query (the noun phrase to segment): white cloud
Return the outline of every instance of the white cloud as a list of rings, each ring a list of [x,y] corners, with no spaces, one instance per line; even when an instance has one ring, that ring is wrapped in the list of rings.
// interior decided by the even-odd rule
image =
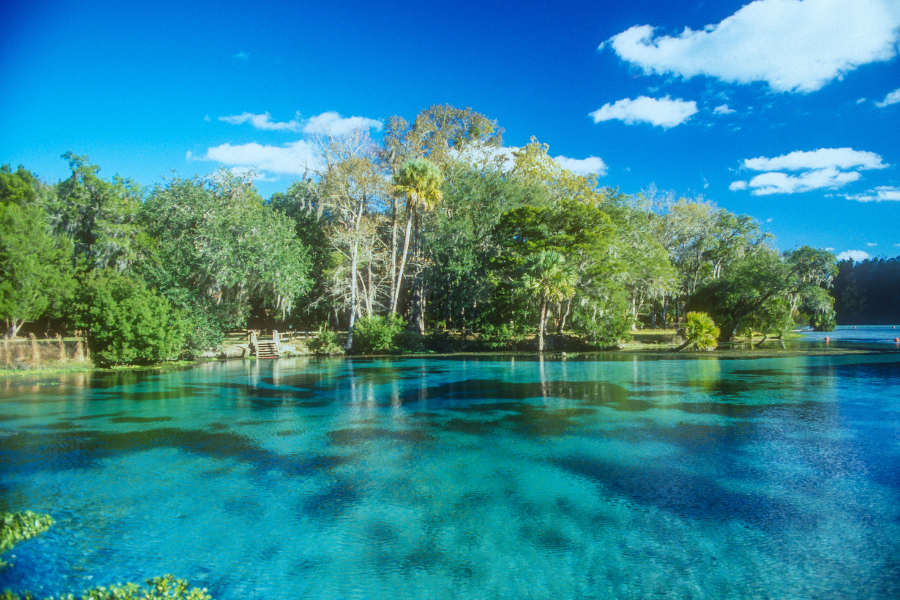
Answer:
[[[863,202],[900,201],[900,188],[892,186],[877,186],[875,189],[863,194],[853,195],[844,195],[846,199]]]
[[[563,156],[558,156],[553,159],[563,168],[576,174],[586,176],[592,174],[596,174],[601,177],[607,174],[608,167],[602,159],[595,156],[591,156],[584,159],[576,159]]]
[[[724,105],[717,106],[713,111],[714,114],[719,114],[724,115],[736,113],[737,111],[733,109],[729,108],[727,104],[722,104]]]
[[[897,54],[898,28],[900,24],[900,3],[892,0],[757,0],[746,5],[720,23],[709,25],[699,32],[687,28],[678,36],[657,35],[654,27],[648,25],[634,26],[602,43],[601,49],[608,44],[619,57],[642,68],[645,73],[674,74],[687,78],[703,75],[734,83],[766,82],[774,91],[810,93],[862,65],[877,61],[888,61]]]
[[[896,89],[888,94],[882,102],[875,102],[876,106],[881,107],[885,107],[893,104],[900,103],[900,88]]]
[[[234,58],[237,59],[242,60],[246,62],[249,58],[249,54],[246,52],[242,51],[234,55]]]
[[[862,176],[857,172],[842,172],[835,169],[818,169],[808,171],[796,176],[778,172],[763,173],[752,178],[748,183],[753,195],[789,194],[806,192],[818,189],[828,188],[835,189],[857,180]]]
[[[257,143],[238,145],[224,144],[208,149],[205,160],[216,161],[228,166],[279,174],[302,175],[308,171],[320,168],[319,155],[316,145],[302,140],[280,146],[261,145]]]
[[[735,181],[728,187],[733,191],[751,189],[753,195],[787,194],[807,192],[819,189],[836,189],[861,178],[860,170],[881,169],[890,166],[883,162],[882,157],[872,152],[858,151],[848,148],[826,148],[813,151],[798,151],[772,158],[760,157],[744,160],[741,166],[745,169],[764,172],[748,181]],[[793,176],[785,172],[798,172]]]
[[[869,247],[875,247],[879,245],[876,243],[866,243],[866,246]]]
[[[272,122],[270,113],[256,114],[245,112],[240,115],[233,115],[218,117],[218,120],[235,125],[246,123],[250,123],[254,128],[262,130],[277,130],[300,131],[301,127],[301,123],[296,118],[288,122]]]
[[[792,171],[812,169],[869,169],[881,169],[887,167],[880,156],[874,153],[865,151],[856,151],[850,148],[828,148],[812,151],[798,151],[772,158],[759,157],[745,160],[743,164],[744,168],[757,171],[766,171],[785,170]]]
[[[658,99],[641,96],[635,99],[623,99],[612,104],[608,103],[596,111],[590,113],[596,123],[609,120],[621,120],[627,124],[646,123],[665,128],[669,128],[682,124],[698,111],[696,102],[677,99],[672,99],[668,96]]]
[[[865,260],[872,258],[867,252],[859,250],[850,250],[841,253],[837,255],[836,259],[840,261],[847,260],[851,260],[855,262],[861,262]]]
[[[260,130],[274,131],[279,130],[300,132],[311,134],[343,135],[358,129],[374,129],[381,132],[383,126],[382,122],[374,119],[356,116],[345,118],[335,111],[329,111],[302,121],[298,112],[292,120],[285,122],[272,121],[270,113],[257,114],[246,112],[239,115],[233,115],[218,117],[218,120],[235,125],[247,123]]]
[[[309,118],[303,128],[303,132],[312,134],[319,133],[334,135],[342,135],[358,129],[374,129],[381,132],[383,125],[381,121],[368,118],[355,116],[347,118],[342,117],[339,113],[332,111],[331,111]]]
[[[832,247],[826,247],[825,250],[831,252],[833,252],[835,249]]]

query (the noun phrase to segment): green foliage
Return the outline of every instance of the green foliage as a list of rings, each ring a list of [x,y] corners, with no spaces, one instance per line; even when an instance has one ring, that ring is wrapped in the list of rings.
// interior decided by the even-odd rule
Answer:
[[[16,545],[32,538],[48,530],[54,523],[53,519],[48,515],[37,514],[30,511],[12,513],[6,512],[0,513],[0,557]],[[0,568],[9,566],[0,559]]]
[[[147,280],[163,291],[177,287],[193,290],[223,307],[229,325],[239,325],[248,315],[252,303],[273,305],[280,313],[290,312],[296,300],[309,286],[307,253],[296,237],[294,223],[283,214],[275,212],[263,203],[250,182],[221,171],[217,178],[185,180],[176,178],[154,190],[143,206],[141,218],[157,242],[155,248],[156,260],[142,272]]]
[[[101,268],[113,267],[122,271],[146,256],[147,247],[151,243],[137,217],[143,201],[143,190],[133,181],[115,175],[112,181],[105,181],[98,176],[100,166],[90,165],[88,156],[79,156],[70,151],[61,156],[68,161],[72,172],[71,176],[57,185],[55,199],[47,205],[57,233],[66,235],[73,241],[75,254],[84,260],[89,268]]]
[[[396,316],[388,317],[379,315],[371,317],[364,317],[357,320],[354,329],[353,351],[357,353],[383,353],[398,349],[400,345],[400,336],[406,327],[402,318]],[[408,343],[412,340],[404,340]]]
[[[327,324],[322,326],[320,333],[310,344],[310,348],[317,354],[326,355],[334,355],[343,353],[343,348],[338,342],[336,333],[329,328]]]
[[[6,320],[7,329],[6,336],[15,337],[22,323],[39,318],[48,308],[57,307],[70,295],[73,287],[72,247],[67,240],[54,237],[48,229],[46,214],[41,206],[0,203],[0,316]]]
[[[686,341],[685,343],[693,346],[699,350],[714,350],[717,346],[717,341],[720,332],[713,320],[708,314],[700,312],[691,312],[686,315],[686,319],[682,334]]]
[[[134,583],[116,584],[106,587],[98,587],[83,591],[80,595],[71,594],[65,594],[56,598],[47,598],[47,600],[212,600],[206,589],[194,588],[189,590],[187,581],[177,579],[171,575],[149,579],[145,587]],[[27,592],[20,596],[7,590],[0,596],[0,600],[36,600],[32,594]]]
[[[76,326],[84,329],[93,356],[102,364],[153,363],[178,357],[186,334],[186,323],[181,312],[174,309],[164,297],[147,288],[143,282],[113,270],[109,269],[93,272],[83,279],[73,307],[73,320]]]
[[[528,329],[525,325],[513,323],[504,323],[497,326],[488,323],[482,328],[480,337],[486,348],[492,350],[513,349],[525,339]]]

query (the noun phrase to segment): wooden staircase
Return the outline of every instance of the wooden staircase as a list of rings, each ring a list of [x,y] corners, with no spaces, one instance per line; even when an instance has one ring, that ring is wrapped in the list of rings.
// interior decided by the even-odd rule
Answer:
[[[257,341],[254,348],[255,354],[258,359],[275,359],[281,357],[281,351],[276,346],[275,341]]]

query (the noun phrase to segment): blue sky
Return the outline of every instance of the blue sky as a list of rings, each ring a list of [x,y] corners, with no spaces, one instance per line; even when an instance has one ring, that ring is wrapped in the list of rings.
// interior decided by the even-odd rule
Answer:
[[[900,8],[898,0],[615,1],[573,2],[394,2],[382,5],[355,1],[254,3],[246,2],[40,1],[3,3],[0,17],[0,163],[22,164],[50,183],[66,176],[65,150],[88,155],[106,178],[118,173],[150,186],[175,170],[181,176],[211,173],[219,167],[254,167],[264,175],[257,185],[264,197],[285,189],[315,162],[308,131],[369,127],[376,138],[390,115],[412,118],[433,103],[469,107],[499,121],[507,147],[519,147],[535,136],[570,169],[600,173],[600,182],[632,194],[652,186],[691,198],[700,196],[736,213],[749,214],[775,235],[781,250],[806,244],[857,257],[900,255]]]

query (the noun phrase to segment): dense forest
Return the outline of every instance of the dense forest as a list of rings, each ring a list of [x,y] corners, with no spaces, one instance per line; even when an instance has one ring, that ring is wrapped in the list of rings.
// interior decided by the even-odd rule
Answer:
[[[856,324],[863,325],[892,324],[900,323],[900,256],[889,259],[867,259],[858,263],[848,260],[839,262],[837,274],[834,279],[832,293],[835,300],[836,321],[842,325]]]
[[[838,309],[850,319],[888,296],[881,288],[897,290],[897,262],[838,266],[832,253],[804,246],[781,254],[753,219],[728,212],[703,199],[690,199],[654,190],[631,196],[561,167],[537,139],[511,153],[503,149],[499,124],[472,110],[433,105],[410,122],[393,116],[378,143],[364,130],[316,139],[323,166],[267,200],[254,189],[253,175],[223,170],[204,178],[183,179],[175,176],[147,189],[119,175],[104,180],[88,157],[66,152],[72,175],[52,186],[24,168],[1,167],[0,176],[0,304],[8,338],[17,336],[24,325],[41,334],[82,330],[101,361],[135,362],[194,355],[219,343],[227,329],[249,326],[280,329],[348,331],[344,350],[362,351],[353,334],[381,329],[402,331],[408,340],[432,330],[464,329],[501,342],[536,333],[540,350],[547,336],[570,336],[599,348],[614,345],[640,324],[660,327],[683,321],[688,310],[709,313],[726,341],[749,331],[778,336],[799,323],[827,328],[834,323],[834,301],[828,291],[836,274]],[[884,310],[897,311],[896,293]]]

